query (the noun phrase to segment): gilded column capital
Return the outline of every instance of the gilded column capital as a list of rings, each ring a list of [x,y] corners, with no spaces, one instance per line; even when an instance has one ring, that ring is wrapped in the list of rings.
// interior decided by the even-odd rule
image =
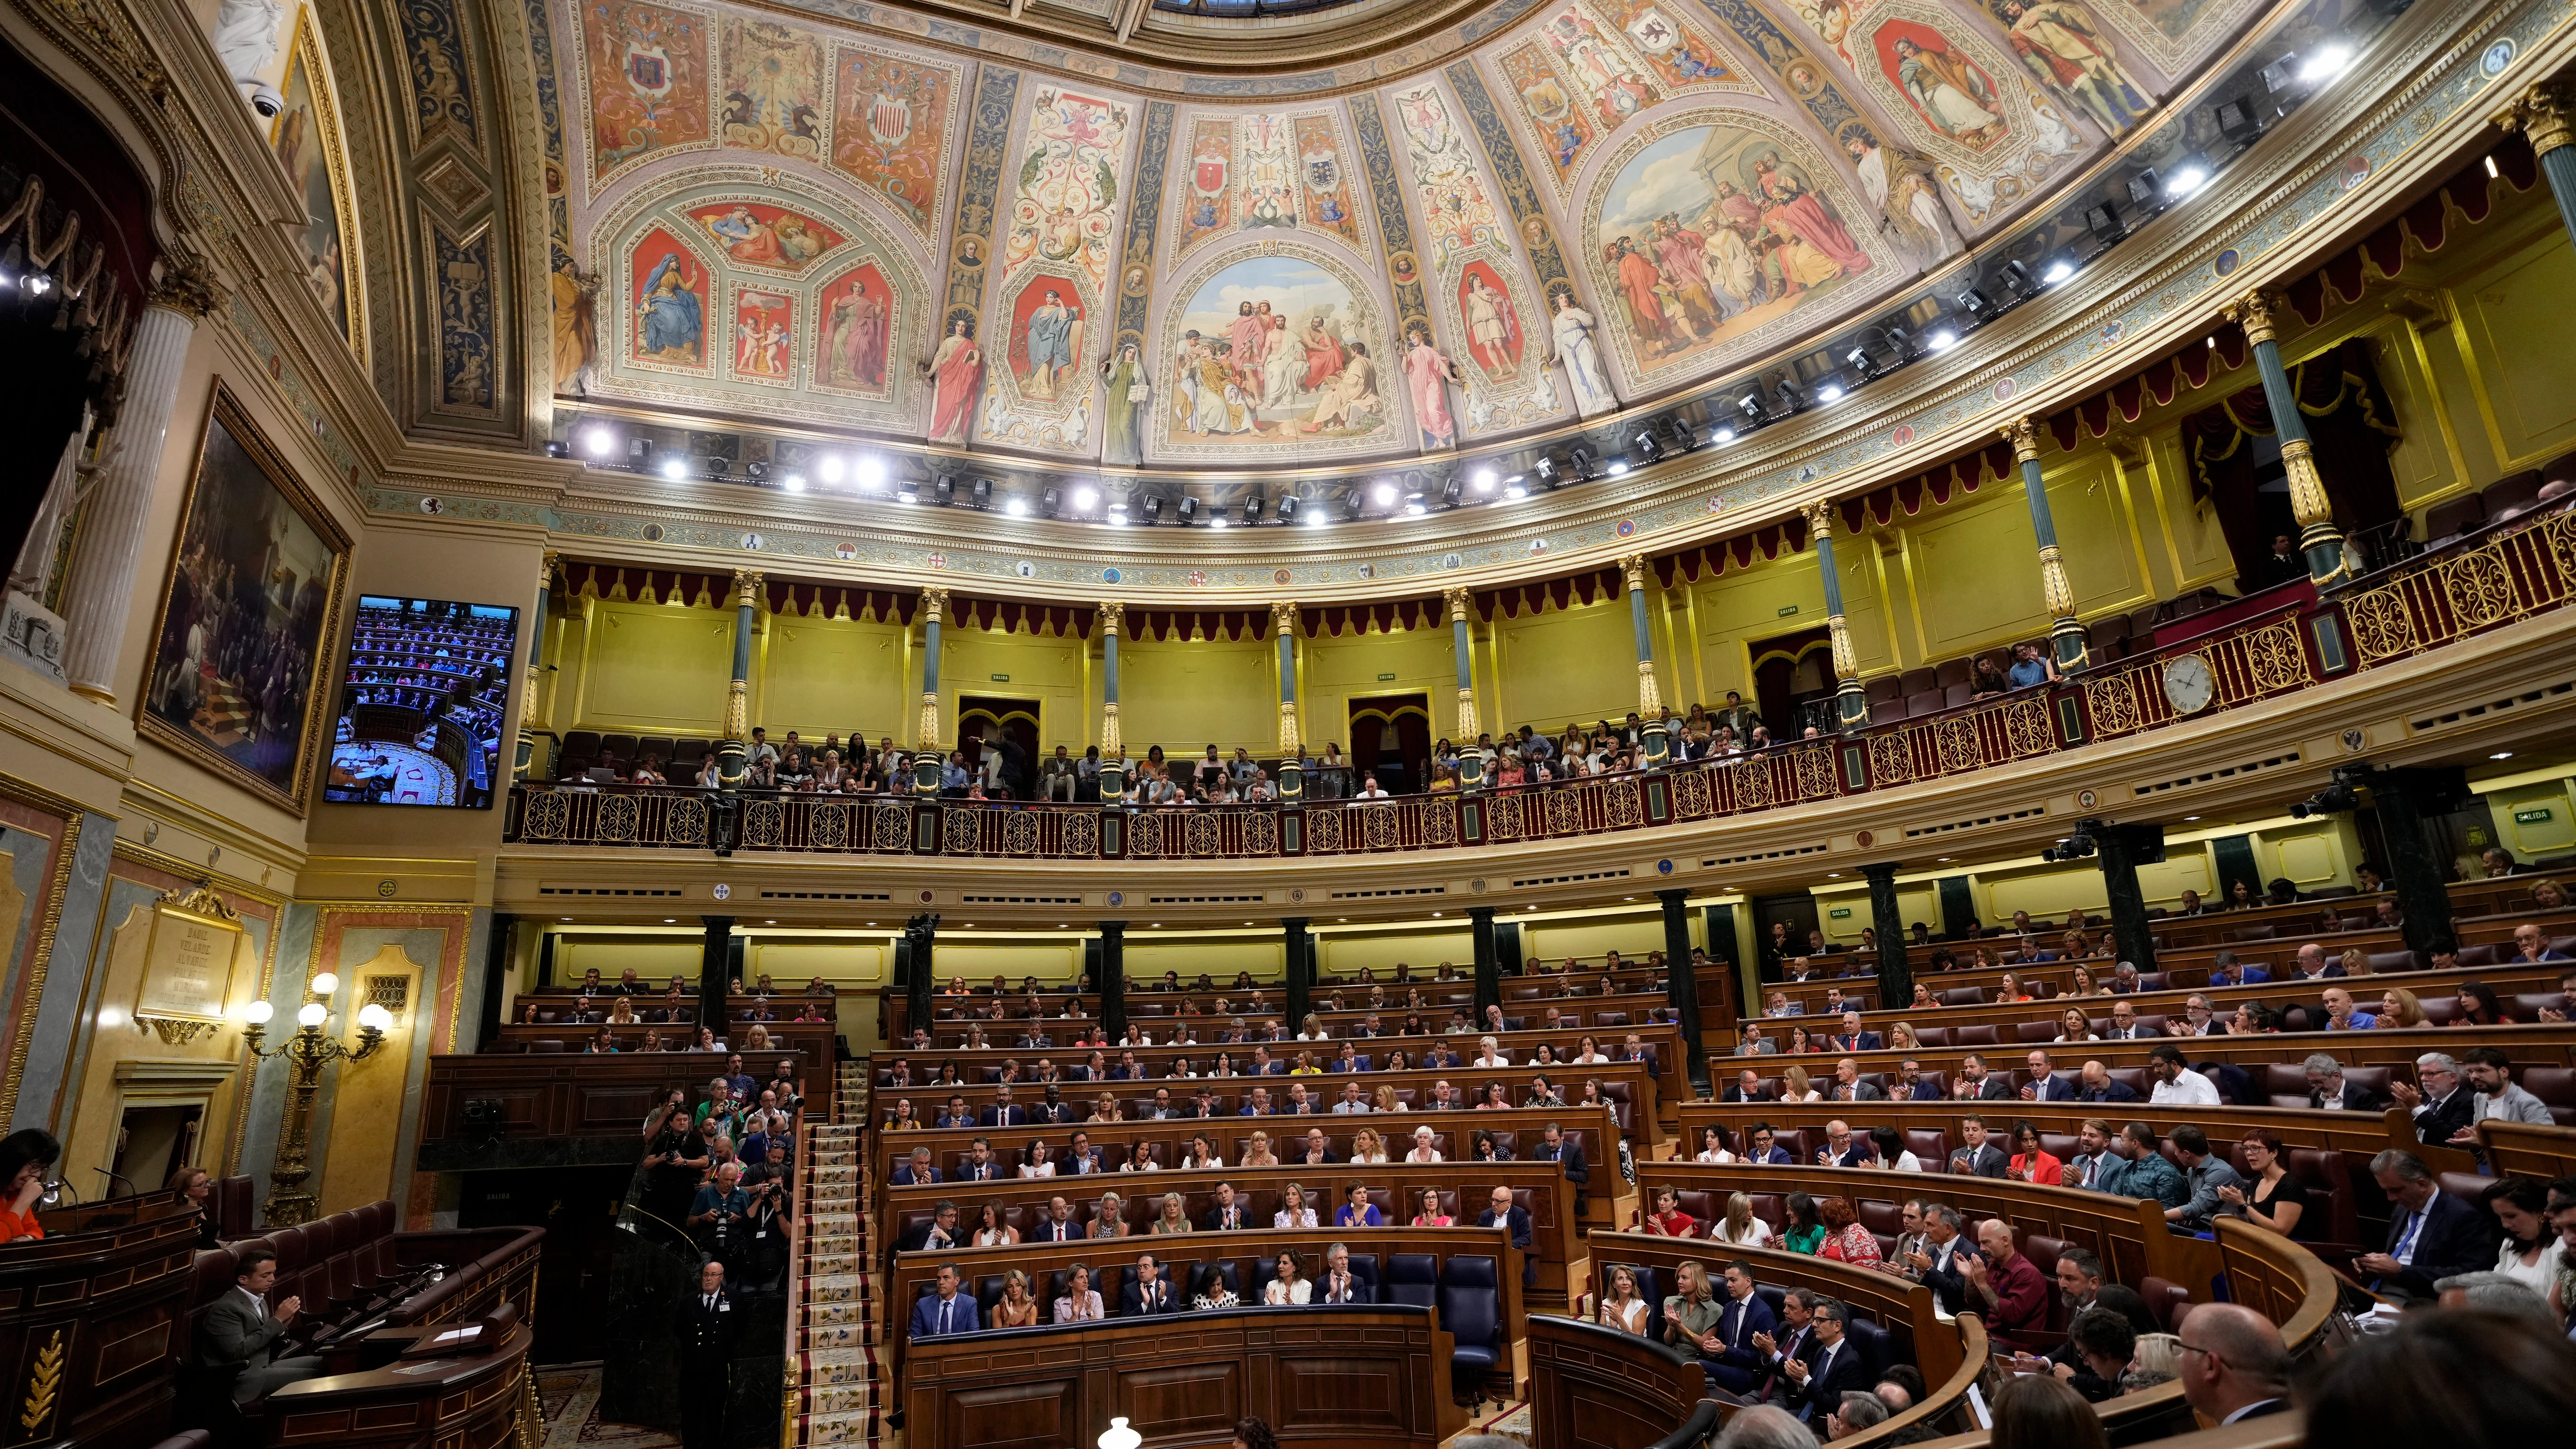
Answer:
[[[1274,633],[1281,636],[1291,635],[1297,628],[1300,616],[1298,604],[1293,600],[1273,600],[1269,606]]]
[[[224,303],[227,295],[208,261],[192,255],[175,253],[164,255],[162,273],[150,290],[145,305],[167,308],[193,320],[200,320]]]
[[[554,577],[561,567],[561,555],[553,550],[546,550],[541,555],[541,559],[538,586],[541,593],[550,590]]]
[[[2280,295],[2271,289],[2258,287],[2250,290],[2222,309],[2222,316],[2237,323],[2244,331],[2250,343],[2256,345],[2276,341],[2279,334],[2280,313],[2285,304]]]
[[[1445,588],[1442,595],[1451,623],[1472,621],[1473,591],[1462,585]]]
[[[2576,143],[2576,106],[2571,106],[2566,88],[2553,81],[2545,81],[2532,85],[2501,107],[2492,117],[2493,123],[2507,132],[2519,130],[2526,133],[2537,156]]]
[[[2040,430],[2036,419],[2027,416],[2017,419],[1999,430],[2000,436],[2011,444],[2017,461],[2027,463],[2036,460],[2039,455]]]
[[[1801,514],[1808,527],[1811,539],[1831,538],[1832,532],[1832,508],[1829,503],[1820,501],[1804,505],[1801,509]]]
[[[920,592],[919,608],[925,617],[937,618],[945,615],[949,611],[950,597],[949,590],[943,587],[932,586],[923,588]]]
[[[1643,592],[1648,588],[1646,558],[1643,552],[1620,557],[1617,562],[1623,574],[1626,587],[1630,592]]]
[[[1096,606],[1097,617],[1105,634],[1123,633],[1124,603],[1117,601],[1101,601]]]
[[[753,608],[758,604],[764,584],[764,575],[758,571],[738,569],[734,572],[735,600],[736,608]]]

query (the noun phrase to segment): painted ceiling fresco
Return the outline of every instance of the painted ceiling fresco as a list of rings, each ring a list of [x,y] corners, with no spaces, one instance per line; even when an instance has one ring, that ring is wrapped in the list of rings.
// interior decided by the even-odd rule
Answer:
[[[1206,98],[1120,81],[1118,65],[1067,53],[1028,56],[873,5],[831,22],[655,0],[528,0],[541,80],[565,100],[552,135],[557,394],[848,427],[892,437],[1125,466],[1250,467],[1413,454],[1599,414],[1746,363],[1874,305],[2025,211],[2129,134],[2262,7],[2262,0],[1541,0],[1434,67],[1323,94]]]

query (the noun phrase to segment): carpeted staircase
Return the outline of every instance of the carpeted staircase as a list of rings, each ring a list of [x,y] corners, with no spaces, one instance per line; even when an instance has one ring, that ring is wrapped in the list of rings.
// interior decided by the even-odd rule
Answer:
[[[789,1445],[877,1445],[887,1435],[882,1415],[890,1388],[881,1377],[878,1318],[869,1254],[869,1231],[861,1209],[866,1197],[860,1126],[869,1119],[865,1063],[843,1063],[835,1093],[835,1122],[812,1127],[803,1165],[806,1202],[798,1321],[789,1327],[793,1335],[791,1372],[796,1402]]]

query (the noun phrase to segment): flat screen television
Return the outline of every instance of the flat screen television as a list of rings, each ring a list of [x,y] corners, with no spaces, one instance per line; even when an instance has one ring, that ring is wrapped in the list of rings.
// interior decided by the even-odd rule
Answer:
[[[518,615],[516,608],[437,600],[361,595],[347,655],[323,799],[330,803],[489,809],[503,777],[500,763]]]

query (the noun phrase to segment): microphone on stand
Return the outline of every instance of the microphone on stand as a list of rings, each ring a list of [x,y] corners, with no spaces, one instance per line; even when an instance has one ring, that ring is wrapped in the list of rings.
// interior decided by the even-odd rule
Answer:
[[[139,1190],[131,1180],[106,1167],[97,1167],[92,1170],[108,1177],[114,1181],[124,1183],[128,1190],[127,1195],[140,1196]],[[111,1191],[107,1196],[112,1199],[114,1195]]]

